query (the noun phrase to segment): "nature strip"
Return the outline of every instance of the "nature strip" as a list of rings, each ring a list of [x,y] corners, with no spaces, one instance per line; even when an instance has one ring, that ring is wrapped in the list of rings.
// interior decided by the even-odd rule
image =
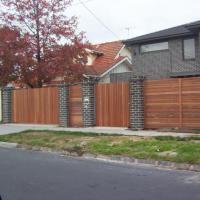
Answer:
[[[200,172],[200,165],[194,164],[190,164],[178,163],[167,161],[160,161],[145,159],[137,159],[128,157],[120,156],[110,156],[98,155],[90,154],[86,153],[81,156],[77,155],[79,154],[72,153],[65,151],[55,151],[45,148],[41,147],[43,148],[34,147],[26,148],[22,146],[15,143],[1,142],[0,143],[0,147],[7,148],[17,148],[22,149],[35,151],[39,151],[53,153],[57,153],[63,156],[78,157],[91,160],[96,160],[114,163],[125,164],[131,165],[132,164],[142,164],[154,166],[162,168],[172,169],[179,170],[186,170],[191,171]]]

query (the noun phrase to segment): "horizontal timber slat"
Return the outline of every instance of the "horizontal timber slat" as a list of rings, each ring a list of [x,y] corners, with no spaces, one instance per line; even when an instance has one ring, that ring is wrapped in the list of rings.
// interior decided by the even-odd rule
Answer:
[[[195,77],[191,78],[180,78],[160,80],[148,80],[144,81],[144,97],[145,119],[145,128],[149,129],[168,128],[200,128],[200,77]]]

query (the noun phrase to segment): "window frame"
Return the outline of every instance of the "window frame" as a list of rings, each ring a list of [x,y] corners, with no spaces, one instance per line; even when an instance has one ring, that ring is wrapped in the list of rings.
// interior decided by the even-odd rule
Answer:
[[[195,37],[192,37],[188,38],[184,38],[182,41],[182,50],[183,60],[188,61],[192,61],[196,60],[196,41]],[[185,58],[185,42],[183,41],[187,40],[191,40],[192,38],[194,41],[194,58]]]
[[[169,51],[169,41],[163,41],[161,42],[147,43],[142,44],[139,46],[139,50],[140,54],[146,54],[154,52],[156,52]],[[167,43],[168,47],[168,48],[164,49],[157,50],[153,50],[144,52],[142,50],[142,46],[147,45],[160,44],[161,43]]]

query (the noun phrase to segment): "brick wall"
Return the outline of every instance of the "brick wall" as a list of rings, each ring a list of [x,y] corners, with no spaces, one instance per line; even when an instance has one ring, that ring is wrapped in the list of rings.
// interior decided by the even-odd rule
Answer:
[[[85,80],[82,84],[83,103],[83,109],[82,107],[83,115],[83,123],[84,127],[91,127],[95,125],[95,80],[93,79],[87,79],[89,80]]]
[[[118,82],[127,82],[132,79],[133,73],[131,72],[126,72],[122,73],[116,73],[110,74],[110,81],[111,83]]]
[[[59,102],[58,100],[59,104],[59,126],[64,127],[68,127],[69,125],[69,104],[68,106],[69,102],[69,87],[67,85],[63,84],[59,86]]]
[[[183,40],[179,39],[171,40],[169,43],[169,47],[171,55],[172,72],[185,72],[196,71],[200,70],[200,65],[198,53],[199,49],[198,41],[198,37],[196,37],[195,40],[195,45],[196,59],[194,60],[184,60],[183,57]]]
[[[194,72],[194,74],[199,73],[200,73],[200,60],[199,37],[195,37],[196,53],[196,59],[194,60],[187,60],[187,61],[183,59],[183,39],[177,39],[169,40],[169,50],[157,51],[156,52],[140,53],[140,45],[133,45],[132,47],[133,67],[133,71],[134,75],[139,76],[144,76],[148,79],[155,79],[170,78],[173,72],[174,73],[181,73]]]
[[[144,77],[140,76],[142,77],[137,76],[139,77],[132,77],[131,81],[130,79],[129,93],[130,107],[129,106],[130,114],[130,128],[133,130],[143,130],[144,128],[144,102],[143,85]]]
[[[12,123],[12,95],[13,89],[11,88],[3,88],[2,93],[2,119],[3,123]]]

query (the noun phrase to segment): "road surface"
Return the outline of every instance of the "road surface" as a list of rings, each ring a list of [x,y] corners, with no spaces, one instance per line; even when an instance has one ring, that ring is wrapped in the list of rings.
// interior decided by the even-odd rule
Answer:
[[[159,169],[152,167],[137,165],[126,165],[102,162],[103,161],[96,161],[62,157],[56,154],[49,153],[35,152],[16,149],[10,149],[0,148],[0,193],[3,200],[88,200],[171,200],[200,200],[200,173],[191,172]]]

